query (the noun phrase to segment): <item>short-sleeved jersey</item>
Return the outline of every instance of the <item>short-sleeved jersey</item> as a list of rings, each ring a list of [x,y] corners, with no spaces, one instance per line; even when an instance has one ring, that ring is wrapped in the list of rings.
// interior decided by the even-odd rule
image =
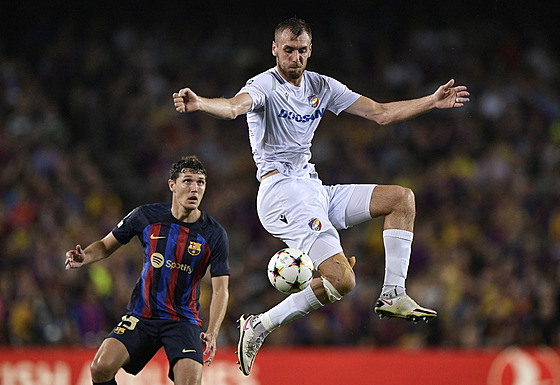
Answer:
[[[257,178],[259,182],[264,174],[275,169],[287,176],[303,176],[315,173],[314,165],[309,162],[311,158],[311,144],[314,133],[325,111],[329,110],[337,115],[355,102],[360,96],[335,79],[309,71],[304,71],[301,86],[297,87],[286,81],[274,67],[250,79],[238,93],[248,93],[253,101],[251,109],[246,114],[253,157],[257,167]]]
[[[143,245],[143,269],[132,294],[127,310],[129,314],[145,319],[160,319],[181,320],[202,326],[199,301],[201,280],[209,265],[211,277],[230,274],[228,257],[229,253],[228,239],[224,228],[211,216],[203,211],[200,220],[193,223],[185,223],[172,216],[170,203],[159,203],[139,206],[124,218],[111,232],[121,244],[126,244],[136,235]]]

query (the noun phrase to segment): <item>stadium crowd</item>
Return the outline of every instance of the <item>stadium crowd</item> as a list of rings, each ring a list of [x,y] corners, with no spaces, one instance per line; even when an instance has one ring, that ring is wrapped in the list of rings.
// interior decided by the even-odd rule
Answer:
[[[327,306],[270,335],[266,345],[321,344],[417,347],[432,346],[475,347],[546,344],[560,346],[560,66],[558,52],[537,28],[522,32],[490,20],[473,20],[460,27],[411,26],[389,36],[382,26],[373,31],[365,22],[337,20],[326,26],[314,19],[314,52],[308,68],[336,77],[356,91],[383,102],[426,95],[451,78],[469,87],[471,102],[458,111],[435,111],[405,123],[383,128],[350,116],[334,119],[327,114],[316,135],[312,152],[320,175],[326,184],[356,182],[406,185],[415,191],[418,211],[407,290],[416,300],[439,311],[438,319],[429,325],[378,319],[371,310],[383,283],[382,219],[341,232],[346,254],[356,255],[357,288],[339,303]],[[232,25],[185,32],[163,25],[117,24],[100,16],[87,23],[70,19],[61,24],[37,23],[14,41],[0,35],[0,345],[45,344],[98,344],[122,315],[140,270],[139,243],[132,242],[106,261],[74,271],[64,272],[64,253],[79,243],[85,246],[109,232],[131,209],[142,203],[170,200],[164,182],[171,163],[182,155],[197,154],[207,166],[209,188],[202,207],[220,221],[229,233],[232,271],[230,305],[218,344],[235,345],[238,337],[235,320],[243,313],[263,311],[284,297],[269,285],[265,271],[269,256],[284,246],[261,229],[254,206],[257,183],[244,118],[220,122],[200,114],[181,116],[174,111],[171,94],[187,84],[205,96],[232,96],[250,77],[275,65],[269,48],[276,19],[255,23],[238,34]],[[205,280],[201,300],[203,306],[208,303],[208,284]]]

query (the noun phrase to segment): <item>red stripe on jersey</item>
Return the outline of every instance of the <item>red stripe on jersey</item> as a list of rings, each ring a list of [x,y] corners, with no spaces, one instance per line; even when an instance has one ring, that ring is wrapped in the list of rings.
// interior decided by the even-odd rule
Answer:
[[[144,284],[144,309],[142,313],[142,318],[151,318],[152,314],[150,306],[150,297],[151,291],[153,284],[153,264],[147,272]],[[151,257],[156,251],[157,244],[159,239],[158,237],[160,233],[161,229],[161,223],[156,223],[151,226],[150,231],[150,249],[148,254],[151,264]]]
[[[202,278],[209,260],[211,252],[207,243],[206,242],[204,250],[203,255],[196,269],[193,273],[193,278],[192,289],[188,301],[188,305],[192,312],[199,325],[201,326],[202,322],[200,318],[199,312],[196,305],[196,299],[198,290],[198,286]]]
[[[151,318],[152,314],[151,309],[149,303],[150,293],[153,282],[153,266],[150,266],[150,267],[146,275],[146,277],[144,283],[144,309],[141,314],[142,318],[148,319]]]
[[[177,314],[175,307],[174,309],[175,299],[175,292],[178,279],[178,275],[181,269],[171,269],[169,283],[167,290],[166,301],[166,307],[171,320],[180,320],[180,318]],[[189,228],[182,226],[180,226],[174,257],[174,262],[179,265],[183,263],[184,254],[188,240],[189,232]]]

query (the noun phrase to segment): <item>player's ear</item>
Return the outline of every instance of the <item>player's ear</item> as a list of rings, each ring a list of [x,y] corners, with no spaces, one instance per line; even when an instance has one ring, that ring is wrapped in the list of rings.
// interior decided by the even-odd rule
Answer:
[[[168,184],[170,191],[174,192],[175,181],[173,179],[169,179],[168,182]]]
[[[275,41],[273,41],[272,44],[272,52],[273,56],[277,57],[277,49],[278,49],[277,45]]]

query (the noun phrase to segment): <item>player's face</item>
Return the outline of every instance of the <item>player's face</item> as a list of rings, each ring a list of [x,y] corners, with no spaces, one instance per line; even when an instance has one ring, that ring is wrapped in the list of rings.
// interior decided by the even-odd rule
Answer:
[[[194,172],[190,170],[185,170],[180,173],[176,181],[169,179],[169,187],[173,194],[173,204],[178,206],[177,208],[181,211],[192,211],[197,209],[203,197],[206,187],[206,179],[205,175]]]
[[[282,76],[292,83],[298,85],[303,73],[306,68],[308,59],[311,54],[311,43],[308,33],[304,32],[299,36],[295,36],[287,29],[283,31],[278,40],[273,42],[272,51],[277,60],[277,67]]]

